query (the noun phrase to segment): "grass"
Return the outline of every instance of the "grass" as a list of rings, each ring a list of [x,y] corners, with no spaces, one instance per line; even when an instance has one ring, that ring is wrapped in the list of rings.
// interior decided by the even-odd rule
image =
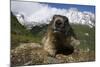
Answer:
[[[73,24],[72,26],[77,36],[81,43],[79,46],[81,49],[85,49],[89,48],[91,50],[95,50],[95,28],[91,28],[85,25],[76,24],[78,25]],[[87,34],[89,35],[86,35]]]
[[[37,33],[35,33],[31,31],[26,29],[26,27],[22,26],[18,21],[15,16],[11,13],[11,48],[17,48],[15,47],[19,46],[20,43],[26,43],[35,42],[40,43],[40,41],[42,37],[42,36]]]

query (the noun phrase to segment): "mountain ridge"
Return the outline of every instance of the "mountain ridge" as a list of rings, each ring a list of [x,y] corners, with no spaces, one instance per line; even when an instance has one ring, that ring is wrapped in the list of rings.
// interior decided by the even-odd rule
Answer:
[[[77,9],[71,8],[68,10],[66,10],[64,14],[57,13],[60,15],[63,15],[69,18],[70,23],[79,24],[87,25],[92,28],[93,27],[95,26],[95,15],[90,12],[85,12],[87,11],[83,12],[81,12]],[[49,24],[49,23],[51,20],[54,14],[55,16],[56,12],[55,11],[53,15],[51,11],[51,15],[49,15],[43,18],[41,18],[42,16],[40,13],[41,17],[39,16],[37,16],[33,14],[32,16],[25,18],[23,14],[17,14],[15,15],[20,23],[30,29],[32,27],[36,26],[40,26],[44,24]],[[58,13],[60,10],[59,8],[59,10]],[[53,7],[53,9],[54,9],[54,8]],[[64,9],[63,10],[64,12]],[[50,13],[49,12],[49,14],[50,14]],[[66,13],[66,14],[65,15],[65,13]],[[44,15],[44,14],[43,13],[43,15]],[[36,21],[36,19],[37,19],[37,20]]]

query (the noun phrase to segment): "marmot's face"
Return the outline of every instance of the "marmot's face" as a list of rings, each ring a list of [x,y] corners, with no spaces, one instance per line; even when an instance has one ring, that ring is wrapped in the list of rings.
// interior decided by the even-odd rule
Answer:
[[[69,24],[68,18],[64,16],[58,15],[54,15],[52,22],[52,27],[54,32],[58,33],[61,32],[59,33],[63,32],[62,33],[66,32],[69,28],[70,27]]]

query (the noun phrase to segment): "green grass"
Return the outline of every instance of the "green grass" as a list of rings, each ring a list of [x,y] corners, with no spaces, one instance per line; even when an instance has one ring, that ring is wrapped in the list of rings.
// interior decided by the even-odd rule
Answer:
[[[92,50],[95,50],[95,28],[91,28],[85,25],[76,24],[78,25],[73,24],[72,26],[77,36],[80,41],[81,45],[80,43],[79,48],[84,49],[90,48],[88,49]],[[86,33],[90,34],[87,36],[84,34]]]
[[[19,23],[15,16],[11,13],[11,48],[15,48],[15,47],[19,46],[20,43],[26,43],[35,42],[40,43],[40,41],[42,36],[41,36],[38,34],[31,32],[33,31],[28,30],[23,26]]]

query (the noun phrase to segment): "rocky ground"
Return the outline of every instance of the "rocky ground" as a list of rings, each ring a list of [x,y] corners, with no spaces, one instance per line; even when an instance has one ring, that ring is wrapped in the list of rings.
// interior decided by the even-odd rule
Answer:
[[[85,50],[77,49],[75,49],[74,53],[73,53],[69,55],[57,54],[56,57],[53,57],[49,56],[47,52],[43,50],[41,45],[37,43],[21,43],[20,46],[16,47],[16,48],[11,50],[11,66],[13,67],[17,66],[30,65],[36,65],[47,64],[51,64],[66,63],[79,62],[90,61],[94,61],[95,57],[95,55],[94,51],[89,51],[89,49]]]

